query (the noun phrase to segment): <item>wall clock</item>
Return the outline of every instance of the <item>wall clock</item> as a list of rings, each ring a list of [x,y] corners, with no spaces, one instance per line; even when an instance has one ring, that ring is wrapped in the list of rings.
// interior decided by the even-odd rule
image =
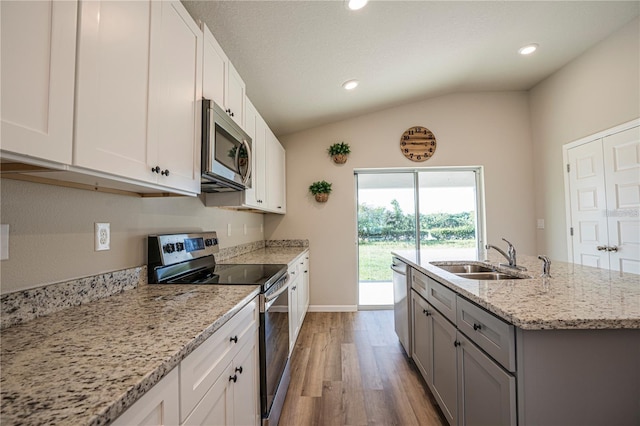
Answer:
[[[404,156],[410,160],[417,162],[427,161],[435,152],[436,148],[436,139],[433,133],[427,128],[420,126],[415,126],[406,130],[402,135],[400,142],[400,149]]]

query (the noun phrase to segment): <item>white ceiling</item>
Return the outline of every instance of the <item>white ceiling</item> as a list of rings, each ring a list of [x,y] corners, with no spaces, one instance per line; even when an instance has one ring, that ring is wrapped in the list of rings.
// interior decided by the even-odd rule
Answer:
[[[505,90],[527,90],[636,17],[640,8],[640,1],[372,1],[361,11],[349,11],[342,1],[182,1],[193,17],[206,23],[246,83],[247,94],[274,132],[279,136],[401,104],[455,92]],[[518,48],[533,41],[541,46],[534,55],[523,57],[517,54]],[[361,85],[351,93],[342,89],[341,84],[348,79],[358,79]]]

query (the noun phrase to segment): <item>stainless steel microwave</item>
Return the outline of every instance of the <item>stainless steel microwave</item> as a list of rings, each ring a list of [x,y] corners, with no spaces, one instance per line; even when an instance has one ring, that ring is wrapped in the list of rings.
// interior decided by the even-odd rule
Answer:
[[[201,188],[202,192],[219,192],[240,191],[251,187],[252,159],[252,140],[242,129],[220,106],[208,99],[202,99],[202,159]]]

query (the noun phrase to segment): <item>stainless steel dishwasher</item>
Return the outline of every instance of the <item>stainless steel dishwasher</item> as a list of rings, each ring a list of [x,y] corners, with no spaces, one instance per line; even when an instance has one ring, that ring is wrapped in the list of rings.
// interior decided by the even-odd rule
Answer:
[[[393,282],[394,304],[394,320],[396,333],[407,355],[411,358],[411,334],[410,311],[411,303],[409,295],[409,266],[397,257],[392,257]]]

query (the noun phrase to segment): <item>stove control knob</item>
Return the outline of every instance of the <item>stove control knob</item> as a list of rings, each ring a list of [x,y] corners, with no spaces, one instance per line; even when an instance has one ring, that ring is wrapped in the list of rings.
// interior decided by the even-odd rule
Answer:
[[[179,242],[175,244],[176,248],[176,251],[179,252],[180,252],[184,250],[184,244],[180,242]]]
[[[214,245],[217,244],[217,239],[205,239],[205,246],[209,247]]]
[[[163,246],[163,251],[166,253],[173,253],[175,250],[175,245],[172,243],[168,243]]]

